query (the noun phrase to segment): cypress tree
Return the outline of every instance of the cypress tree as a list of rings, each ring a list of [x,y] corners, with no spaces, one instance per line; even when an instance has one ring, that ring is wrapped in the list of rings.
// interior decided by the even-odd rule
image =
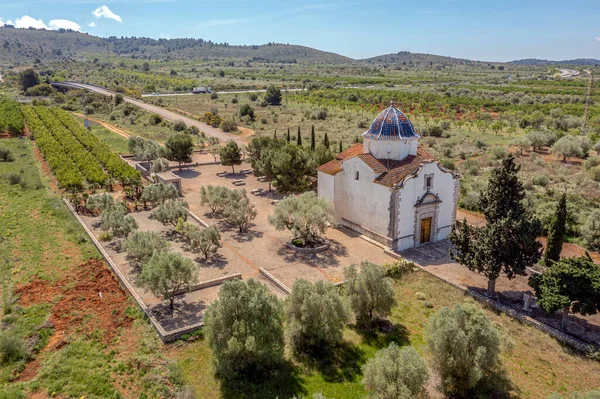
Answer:
[[[330,145],[327,133],[325,133],[323,141],[323,145],[329,149]]]
[[[515,163],[513,155],[509,154],[502,162],[501,166],[492,170],[489,182],[487,189],[483,192],[480,202],[480,209],[482,209],[487,222],[494,222],[507,217],[511,214],[513,218],[520,218],[526,213],[522,201],[525,197],[523,186],[518,177],[520,166]]]
[[[302,146],[302,139],[301,135],[300,126],[298,126],[297,145]]]
[[[314,151],[316,147],[315,134],[314,124],[313,126],[312,124],[311,133],[311,150]]]
[[[547,266],[551,266],[551,263],[559,261],[564,239],[566,227],[567,210],[566,197],[566,193],[564,193],[558,203],[551,224],[548,235],[546,249],[544,255],[544,261]]]
[[[341,153],[343,151],[343,147],[342,140],[340,140],[339,143],[339,152]]]
[[[286,138],[288,143],[291,142],[290,130],[288,126],[287,134],[287,138]]]
[[[277,139],[277,131],[275,128],[273,138],[276,139]]]

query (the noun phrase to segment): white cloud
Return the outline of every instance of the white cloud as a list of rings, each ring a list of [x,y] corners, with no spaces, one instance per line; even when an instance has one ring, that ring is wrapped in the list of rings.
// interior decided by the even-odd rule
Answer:
[[[63,29],[70,29],[74,31],[81,31],[81,26],[75,22],[69,20],[59,19],[49,20],[49,28],[54,30]]]
[[[595,40],[600,42],[600,36],[596,37],[595,36]]]
[[[108,19],[112,19],[119,22],[123,22],[122,18],[118,15],[111,11],[106,5],[102,5],[92,12],[92,14],[98,18],[99,18],[103,17]]]
[[[88,26],[93,28],[96,27],[96,23],[92,21],[92,22],[89,23]]]
[[[35,19],[27,15],[22,16],[24,17],[18,18],[16,19],[13,25],[17,28],[28,28],[45,29],[49,29],[47,25],[40,19]],[[8,20],[7,25],[9,21]]]

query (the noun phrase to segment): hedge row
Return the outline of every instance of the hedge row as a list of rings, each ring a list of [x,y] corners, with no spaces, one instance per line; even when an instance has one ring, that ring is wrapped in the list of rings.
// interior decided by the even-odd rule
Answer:
[[[107,181],[108,177],[98,160],[92,155],[54,115],[48,108],[41,106],[34,107],[34,109],[42,121],[56,140],[62,146],[64,150],[73,160],[75,164],[88,182],[102,185]]]
[[[139,172],[122,159],[116,154],[112,152],[108,146],[102,142],[94,135],[85,129],[73,116],[64,110],[59,108],[50,108],[53,115],[68,128],[68,129],[87,150],[94,155],[97,160],[102,164],[110,176],[123,184],[130,184],[141,179]]]
[[[81,189],[83,186],[83,178],[79,172],[79,170],[65,150],[48,130],[33,108],[29,106],[21,106],[22,113],[25,117],[31,133],[34,135],[37,145],[61,187],[69,189]]]
[[[16,136],[22,134],[24,130],[24,118],[19,104],[15,101],[9,98],[0,96],[0,132],[7,132],[13,136]]]

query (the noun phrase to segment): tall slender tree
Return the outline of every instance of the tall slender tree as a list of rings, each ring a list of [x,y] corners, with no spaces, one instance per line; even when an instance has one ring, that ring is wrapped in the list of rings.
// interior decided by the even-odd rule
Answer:
[[[315,132],[314,125],[312,125],[311,132],[311,151],[314,151],[316,146],[315,136]]]
[[[291,140],[290,130],[288,126],[286,141],[287,140],[288,143],[292,141]]]
[[[274,130],[273,138],[276,139],[277,139],[277,129]]]
[[[341,153],[343,150],[343,144],[341,139],[339,142],[339,151],[337,151]]]
[[[302,138],[301,133],[300,126],[298,126],[297,143],[300,146],[302,146]]]
[[[554,262],[558,262],[560,259],[566,228],[567,211],[566,192],[561,197],[557,205],[548,234],[546,249],[544,255],[544,262],[548,267]]]
[[[450,252],[451,257],[459,263],[474,271],[484,274],[488,279],[488,295],[492,297],[495,293],[495,281],[503,272],[510,280],[517,275],[525,275],[526,268],[536,263],[541,257],[541,245],[537,240],[542,231],[541,222],[528,212],[521,202],[524,197],[523,187],[517,176],[519,168],[514,162],[514,158],[510,154],[504,160],[500,167],[492,171],[488,186],[482,197],[480,204],[487,221],[486,225],[482,227],[470,226],[465,220],[454,225],[448,239],[455,245],[455,249]]]
[[[329,149],[330,148],[330,144],[327,133],[325,133],[323,141],[323,145]]]

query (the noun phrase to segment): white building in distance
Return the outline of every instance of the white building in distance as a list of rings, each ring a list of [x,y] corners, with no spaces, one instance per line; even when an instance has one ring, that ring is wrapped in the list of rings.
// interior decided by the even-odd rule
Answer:
[[[419,137],[410,121],[392,102],[391,106],[379,114],[363,137],[363,143],[356,144],[337,155],[336,159],[318,167],[318,195],[332,201],[336,222],[398,251],[445,239],[455,222],[459,187],[459,175],[442,167],[438,161],[418,146]]]

